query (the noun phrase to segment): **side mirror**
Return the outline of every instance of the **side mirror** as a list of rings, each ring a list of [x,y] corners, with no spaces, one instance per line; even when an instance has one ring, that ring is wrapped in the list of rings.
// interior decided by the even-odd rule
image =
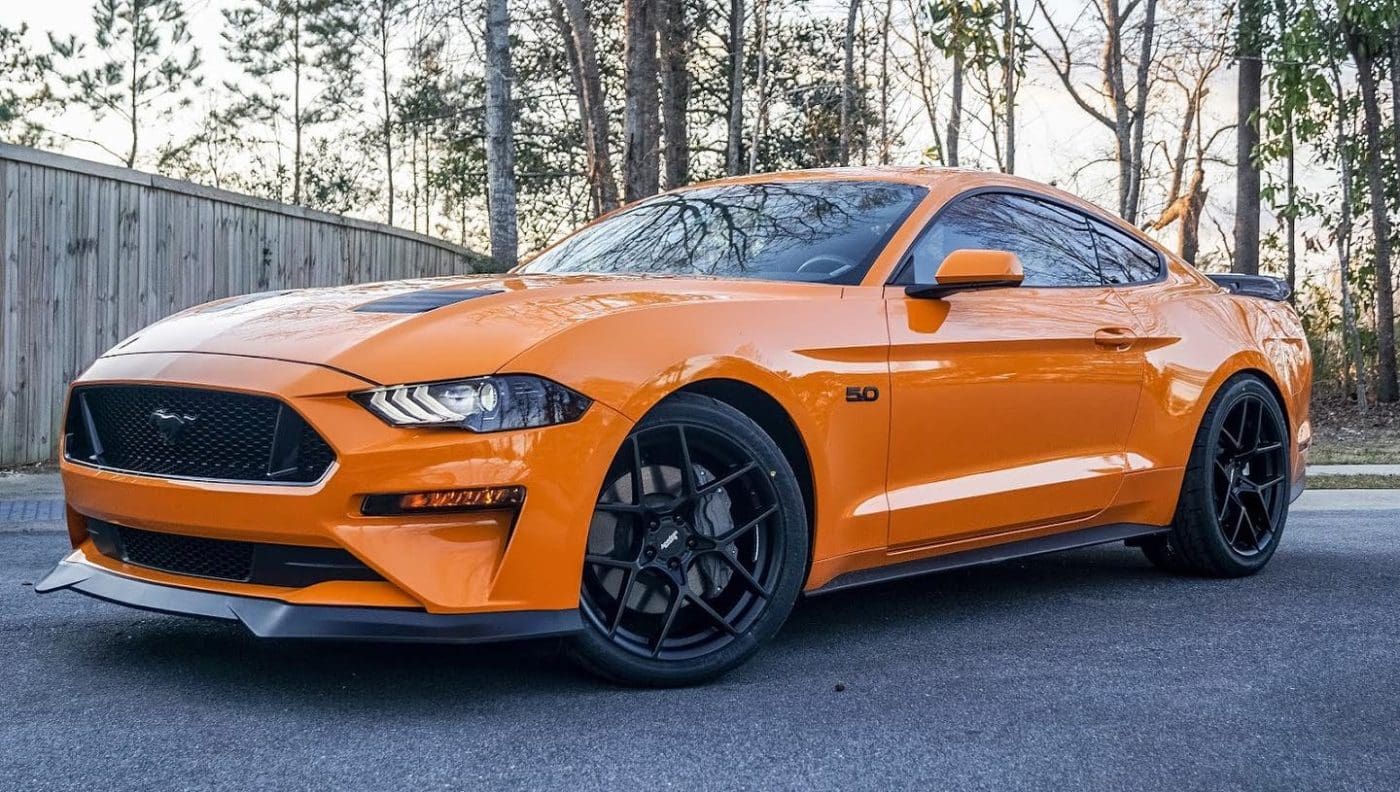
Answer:
[[[950,252],[941,263],[935,275],[935,285],[911,285],[906,288],[906,294],[911,297],[936,299],[957,291],[1020,286],[1023,279],[1023,270],[1017,255],[1008,251],[977,249],[961,249]]]

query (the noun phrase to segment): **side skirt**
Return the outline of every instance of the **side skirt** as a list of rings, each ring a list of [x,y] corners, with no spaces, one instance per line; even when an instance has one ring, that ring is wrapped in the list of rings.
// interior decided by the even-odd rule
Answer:
[[[1169,527],[1123,523],[1098,526],[915,560],[876,568],[859,570],[840,575],[818,589],[807,592],[808,597],[882,582],[931,573],[1001,562],[1020,558],[1120,541],[1126,541],[1165,533]]]

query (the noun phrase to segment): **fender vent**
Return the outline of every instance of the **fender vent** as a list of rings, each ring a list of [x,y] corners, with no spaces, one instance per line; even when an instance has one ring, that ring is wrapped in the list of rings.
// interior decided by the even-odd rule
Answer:
[[[403,314],[422,313],[471,299],[501,293],[499,290],[473,289],[471,290],[430,290],[413,292],[391,296],[363,304],[353,310],[359,312],[399,313]]]

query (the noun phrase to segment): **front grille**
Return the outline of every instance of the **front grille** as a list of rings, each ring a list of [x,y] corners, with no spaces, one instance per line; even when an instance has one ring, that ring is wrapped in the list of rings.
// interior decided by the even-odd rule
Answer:
[[[248,542],[219,540],[148,531],[118,525],[117,535],[124,562],[178,574],[234,581],[248,581],[251,575],[254,551],[254,545]]]
[[[95,385],[76,388],[72,395],[65,429],[67,458],[72,461],[149,475],[236,481],[284,483],[311,483],[319,480],[335,459],[333,449],[294,410],[273,397],[185,387],[146,385]]]
[[[126,563],[181,575],[285,587],[303,587],[327,581],[377,581],[383,578],[344,549],[214,539],[138,529],[87,517],[86,522],[88,533],[99,552]]]

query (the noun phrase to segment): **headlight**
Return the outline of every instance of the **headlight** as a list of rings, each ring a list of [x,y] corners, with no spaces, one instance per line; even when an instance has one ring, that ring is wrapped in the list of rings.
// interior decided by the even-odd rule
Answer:
[[[550,380],[526,375],[499,375],[444,382],[389,386],[352,394],[353,398],[386,422],[395,426],[466,428],[477,433],[537,427],[570,422],[580,418],[591,404],[590,399]]]

